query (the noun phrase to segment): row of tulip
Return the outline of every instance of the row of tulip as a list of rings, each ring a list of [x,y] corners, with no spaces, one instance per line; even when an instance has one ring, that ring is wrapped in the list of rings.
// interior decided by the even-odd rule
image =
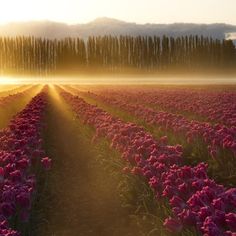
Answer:
[[[122,96],[118,99],[112,97],[104,94],[97,94],[90,92],[85,95],[91,97],[94,99],[99,100],[114,107],[124,110],[133,115],[144,120],[147,124],[152,125],[156,125],[164,131],[170,131],[177,135],[184,136],[186,141],[189,143],[193,143],[196,141],[200,140],[205,143],[208,148],[208,152],[214,159],[220,156],[221,150],[225,150],[229,151],[231,156],[236,157],[236,127],[227,127],[223,125],[219,124],[215,125],[207,122],[202,122],[195,120],[190,120],[179,114],[171,113],[163,111],[158,111],[151,108],[148,108],[142,105],[130,103],[122,99]]]
[[[46,91],[42,91],[32,99],[30,103],[17,115],[11,120],[8,127],[0,131],[0,235],[5,236],[19,236],[20,233],[10,228],[15,226],[10,224],[13,220],[15,222],[17,221],[24,222],[28,220],[32,203],[32,200],[35,193],[36,178],[35,174],[38,164],[40,161],[45,169],[49,169],[51,165],[51,160],[45,156],[42,145],[43,144],[42,137],[42,132],[44,128],[44,116],[47,103],[47,95]]]
[[[3,84],[5,85],[0,85],[0,94],[8,91],[15,90],[13,89],[18,88],[21,86],[13,85],[7,85]]]
[[[30,85],[23,85],[19,86],[6,86],[8,87],[2,90],[1,87],[0,88],[1,89],[0,92],[0,97],[6,96],[11,94],[12,95],[19,92],[23,92],[23,91],[28,89],[29,88],[33,86]]]
[[[12,102],[16,101],[24,96],[29,94],[29,92],[31,92],[33,88],[34,87],[30,87],[20,92],[12,93],[6,96],[0,98],[0,108],[2,108],[6,107]]]
[[[64,91],[60,93],[65,100],[84,123],[95,128],[96,132],[93,141],[101,137],[106,137],[110,142],[112,147],[121,152],[123,157],[129,164],[124,168],[124,172],[143,176],[152,188],[157,199],[164,198],[168,201],[172,211],[172,216],[170,216],[164,221],[164,225],[170,232],[178,232],[187,227],[195,227],[201,234],[211,236],[236,236],[236,188],[227,189],[223,186],[218,184],[207,176],[207,164],[201,163],[195,167],[185,166],[182,163],[182,147],[179,145],[173,146],[169,146],[165,137],[161,138],[160,140],[156,140],[142,128],[132,123],[127,123],[113,116],[94,105],[88,104],[81,98]]]
[[[182,113],[195,115],[202,118],[205,118],[205,120],[211,122],[224,124],[228,126],[236,126],[236,106],[235,102],[236,98],[236,92],[231,90],[219,91],[212,91],[204,89],[202,90],[185,88],[187,89],[156,89],[152,90],[148,89],[146,90],[142,88],[141,90],[136,89],[130,91],[114,89],[108,89],[100,91],[100,93],[106,93],[109,97],[118,98],[122,97],[122,99],[128,102],[133,101],[134,103],[143,104],[167,111],[182,114]]]

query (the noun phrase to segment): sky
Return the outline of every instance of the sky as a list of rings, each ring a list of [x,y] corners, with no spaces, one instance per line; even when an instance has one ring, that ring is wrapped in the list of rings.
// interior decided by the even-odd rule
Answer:
[[[100,17],[109,17],[131,22],[142,23],[172,23],[176,22],[197,23],[223,23],[236,24],[236,0],[0,0],[0,24],[4,24],[9,22],[37,20],[46,20],[62,22],[69,24],[86,23]]]

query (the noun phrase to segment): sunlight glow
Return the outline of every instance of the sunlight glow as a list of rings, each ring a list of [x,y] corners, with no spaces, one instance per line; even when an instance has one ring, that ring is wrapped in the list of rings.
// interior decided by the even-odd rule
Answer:
[[[4,76],[1,76],[0,79],[0,85],[6,85],[19,84],[19,82],[17,78],[13,78]]]
[[[236,78],[226,77],[210,77],[212,76],[207,77],[206,75],[202,76],[191,76],[191,80],[190,77],[181,75],[182,76],[169,76],[159,77],[153,76],[143,77],[141,76],[137,78],[136,76],[132,77],[133,76],[87,76],[65,77],[61,76],[55,77],[31,77],[33,78],[27,77],[0,77],[0,85],[15,85],[24,84],[24,85],[28,84],[32,85],[33,84],[39,84],[43,85],[48,84],[52,88],[54,84],[59,84],[63,85],[67,84],[76,85],[74,84],[87,85],[123,85],[144,84],[148,85],[153,84],[162,84],[168,85],[172,84],[179,85],[189,84],[187,85],[208,84],[236,84]]]

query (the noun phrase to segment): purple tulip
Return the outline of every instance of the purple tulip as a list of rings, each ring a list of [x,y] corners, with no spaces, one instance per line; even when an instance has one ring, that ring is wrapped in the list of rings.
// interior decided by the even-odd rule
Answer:
[[[226,222],[230,229],[234,231],[236,231],[236,214],[234,213],[230,213],[226,214]]]
[[[29,193],[25,192],[23,192],[19,193],[16,197],[16,203],[20,205],[20,206],[24,208],[28,208],[30,205],[30,197],[31,197]]]
[[[52,160],[48,157],[44,157],[46,158],[42,158],[41,161],[42,164],[45,170],[50,170],[52,166]]]
[[[14,215],[15,211],[15,208],[13,204],[11,203],[3,202],[0,207],[1,211],[1,213],[2,213],[4,217],[8,218]]]
[[[10,175],[13,182],[20,182],[22,178],[22,174],[20,170],[16,170],[12,172],[11,171]]]
[[[178,220],[171,218],[169,218],[165,220],[164,223],[165,228],[172,233],[178,233],[182,231],[183,226]]]

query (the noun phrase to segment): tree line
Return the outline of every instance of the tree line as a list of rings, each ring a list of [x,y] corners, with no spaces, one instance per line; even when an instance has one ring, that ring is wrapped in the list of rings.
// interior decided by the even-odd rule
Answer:
[[[29,37],[0,37],[0,70],[1,74],[9,73],[28,74],[26,73],[41,74],[48,74],[63,71],[73,71],[77,72],[86,70],[117,71],[135,70],[150,71],[184,70],[191,71],[205,69],[218,69],[236,68],[236,50],[232,40],[221,40],[208,37],[198,36],[184,36],[175,38],[163,36],[146,37],[140,36],[136,37],[128,36],[102,36],[100,37],[90,37],[86,40],[78,38],[52,39]]]

